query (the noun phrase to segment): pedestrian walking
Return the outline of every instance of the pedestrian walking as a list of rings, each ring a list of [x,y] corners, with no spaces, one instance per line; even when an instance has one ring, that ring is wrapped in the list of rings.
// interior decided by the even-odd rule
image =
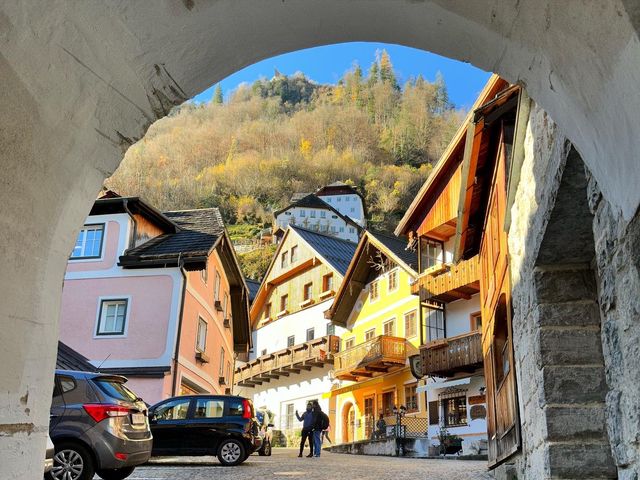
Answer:
[[[314,418],[314,414],[312,404],[308,403],[305,411],[301,416],[296,409],[295,413],[298,420],[299,421],[303,422],[303,426],[301,434],[301,438],[298,457],[302,457],[307,438],[309,442],[309,455],[306,457],[312,457],[314,452],[314,438],[313,434]]]
[[[312,406],[313,414],[313,426],[314,448],[314,457],[320,457],[321,453],[323,436],[322,437],[322,432],[326,430],[330,427],[329,417],[323,412],[318,402],[314,401]]]
[[[323,430],[322,435],[322,441],[324,442],[325,437],[329,443],[333,443],[329,436],[330,427],[329,427],[325,430]]]

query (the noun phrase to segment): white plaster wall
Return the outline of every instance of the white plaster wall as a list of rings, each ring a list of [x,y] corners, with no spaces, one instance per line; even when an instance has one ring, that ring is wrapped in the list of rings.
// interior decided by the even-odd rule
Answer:
[[[359,238],[357,229],[353,225],[346,222],[334,213],[329,210],[316,209],[305,207],[293,207],[279,214],[276,218],[276,224],[285,230],[289,224],[295,225],[324,234],[330,235],[357,243]],[[325,212],[325,218],[321,218],[321,212]],[[313,210],[315,217],[310,216]],[[304,217],[300,212],[304,211]]]
[[[366,227],[366,221],[364,215],[364,206],[361,197],[355,194],[346,195],[322,195],[321,198],[342,214],[357,222],[361,227]]]
[[[471,331],[470,315],[480,310],[479,294],[476,294],[469,300],[462,299],[446,304],[446,333],[447,337],[451,337],[468,333]]]
[[[253,331],[253,351],[250,355],[250,359],[252,360],[262,355],[262,350],[266,349],[268,353],[274,352],[287,348],[287,338],[293,334],[295,337],[295,344],[300,344],[306,342],[306,333],[308,328],[315,328],[315,339],[326,335],[327,327],[330,322],[324,318],[324,312],[331,306],[331,299],[317,304],[311,307],[283,317],[270,323],[263,327]],[[341,336],[345,329],[339,326],[335,326],[335,335]]]

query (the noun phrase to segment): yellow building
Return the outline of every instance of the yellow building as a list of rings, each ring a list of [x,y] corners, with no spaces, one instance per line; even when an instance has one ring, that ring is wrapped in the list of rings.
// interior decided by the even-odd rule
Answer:
[[[384,415],[387,426],[395,423],[393,409],[402,405],[407,408],[407,417],[427,417],[424,394],[415,392],[418,385],[408,366],[408,357],[417,353],[424,337],[420,319],[419,298],[411,294],[411,284],[416,280],[418,259],[416,253],[406,249],[407,243],[404,239],[366,231],[362,237],[331,308],[324,314],[336,324],[347,329],[341,334],[342,350],[334,357],[334,374],[338,382],[327,396],[331,396],[331,411],[336,413],[332,421],[336,442],[343,443],[372,438],[380,414]]]

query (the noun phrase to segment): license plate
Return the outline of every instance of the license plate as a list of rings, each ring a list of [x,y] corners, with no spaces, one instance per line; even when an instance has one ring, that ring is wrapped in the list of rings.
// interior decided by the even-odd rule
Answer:
[[[136,425],[145,424],[146,418],[144,414],[140,413],[133,413],[131,416],[132,420],[132,424]]]

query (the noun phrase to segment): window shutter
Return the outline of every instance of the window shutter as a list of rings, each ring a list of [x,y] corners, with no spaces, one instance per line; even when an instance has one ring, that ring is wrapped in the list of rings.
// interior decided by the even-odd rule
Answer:
[[[439,425],[439,403],[436,399],[436,401],[431,401],[428,403],[429,417],[429,425]]]

